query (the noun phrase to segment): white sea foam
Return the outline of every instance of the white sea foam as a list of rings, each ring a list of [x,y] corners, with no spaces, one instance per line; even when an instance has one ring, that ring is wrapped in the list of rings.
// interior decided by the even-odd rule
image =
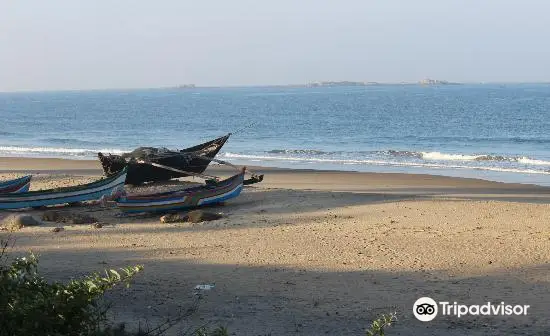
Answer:
[[[426,160],[434,160],[443,161],[447,160],[452,161],[473,161],[479,159],[479,158],[485,156],[483,155],[478,155],[456,154],[449,154],[438,152],[421,152],[421,157]]]
[[[46,155],[51,154],[61,156],[95,156],[99,152],[107,153],[118,154],[124,153],[124,151],[119,149],[94,149],[72,148],[43,147],[29,147],[7,146],[0,146],[0,154],[4,154],[21,155],[21,156],[28,155],[34,156],[35,155]]]
[[[548,161],[532,159],[526,157],[522,157],[517,160],[520,163],[532,165],[546,165],[550,166],[550,161]]]
[[[306,163],[307,162],[332,164],[355,165],[372,165],[406,167],[431,168],[438,169],[464,169],[514,173],[531,174],[537,174],[550,175],[550,171],[531,169],[518,168],[500,167],[489,166],[469,165],[426,163],[395,161],[376,160],[338,159],[312,158],[304,158],[276,156],[249,155],[226,152],[221,154],[222,157],[252,161],[252,160],[273,161],[298,162]]]
[[[348,155],[354,157],[358,157],[373,156],[378,158],[389,156],[404,159],[420,159],[429,162],[461,161],[466,162],[503,162],[516,163],[526,165],[546,165],[550,166],[550,161],[535,159],[520,155],[514,156],[507,156],[495,154],[480,154],[458,153],[446,153],[435,151],[415,151],[397,150],[389,149],[391,150],[375,151],[349,152]],[[331,156],[345,154],[345,152],[335,152],[306,149],[277,149],[264,152],[268,155],[261,158],[265,159],[278,158],[284,159],[289,156],[293,157],[306,158],[316,157],[315,160],[331,160]],[[323,159],[319,158],[321,155]]]
[[[438,152],[421,152],[421,158],[425,160],[442,161],[490,161],[509,162],[513,162],[528,165],[546,165],[550,166],[550,161],[547,161],[529,158],[524,156],[515,156],[509,157],[497,155],[485,154],[474,155],[470,154],[449,154]]]

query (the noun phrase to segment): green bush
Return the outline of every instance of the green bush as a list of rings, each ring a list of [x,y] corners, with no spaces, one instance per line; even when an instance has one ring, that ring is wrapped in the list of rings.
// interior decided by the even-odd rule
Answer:
[[[5,252],[8,246],[8,242],[0,240],[0,336],[40,335],[47,336],[155,336],[164,335],[166,331],[195,312],[196,307],[189,308],[187,312],[173,320],[169,320],[153,329],[127,332],[123,323],[116,326],[109,325],[106,315],[108,308],[100,304],[100,299],[106,291],[122,283],[129,285],[129,281],[144,267],[138,266],[106,271],[104,276],[96,273],[79,280],[73,280],[66,284],[58,282],[49,283],[38,274],[38,261],[35,255],[31,254],[27,257],[13,259],[12,263],[7,263]],[[366,336],[384,336],[386,328],[391,326],[396,320],[396,313],[384,314],[377,318],[366,331]],[[228,330],[224,326],[210,330],[203,326],[182,335],[197,336],[229,336]]]
[[[370,328],[366,330],[366,335],[369,336],[384,336],[385,334],[385,330],[386,328],[391,326],[396,320],[397,313],[391,313],[389,314],[383,314],[373,321],[372,322]]]
[[[57,336],[65,335],[86,336],[96,334],[101,328],[106,320],[107,307],[102,307],[99,300],[106,291],[121,283],[128,283],[130,279],[142,270],[142,266],[137,266],[125,268],[118,270],[107,270],[103,276],[96,273],[79,280],[73,280],[66,284],[58,282],[49,283],[39,275],[37,258],[32,253],[27,257],[17,258],[7,265],[0,264],[0,335],[34,335]]]

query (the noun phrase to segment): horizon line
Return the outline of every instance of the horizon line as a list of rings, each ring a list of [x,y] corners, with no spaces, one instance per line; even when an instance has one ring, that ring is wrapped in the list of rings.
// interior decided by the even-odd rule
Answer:
[[[360,83],[364,85],[349,85],[346,87],[353,87],[385,85],[389,86],[406,85],[431,86],[475,85],[488,85],[533,84],[550,84],[550,81],[471,81],[457,82],[442,80],[447,83],[435,84],[425,84],[421,83],[422,80],[414,82],[384,82],[370,81],[366,82],[342,80],[344,81],[314,81],[306,83],[296,84],[247,84],[239,85],[235,84],[223,85],[196,85],[192,83],[186,84],[171,85],[154,87],[147,86],[129,87],[86,88],[85,89],[73,88],[36,89],[21,89],[4,91],[0,91],[0,93],[34,93],[57,92],[75,92],[98,91],[121,91],[177,89],[181,90],[204,89],[229,88],[258,88],[281,87],[299,87],[308,88],[310,84],[319,83]],[[315,88],[330,87],[332,85],[322,85]],[[347,85],[341,85],[342,88]]]

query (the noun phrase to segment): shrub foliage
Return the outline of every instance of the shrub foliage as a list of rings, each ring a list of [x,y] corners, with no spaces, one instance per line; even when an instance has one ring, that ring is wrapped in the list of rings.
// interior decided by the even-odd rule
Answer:
[[[99,298],[108,290],[121,283],[129,283],[130,279],[142,270],[142,266],[138,266],[106,271],[104,275],[96,273],[77,280],[73,280],[67,283],[56,282],[50,283],[38,274],[38,261],[35,255],[31,254],[29,256],[15,259],[10,264],[0,264],[0,335],[46,335],[50,336],[65,335],[87,336],[92,335],[98,331],[106,320],[106,307],[102,307]]]

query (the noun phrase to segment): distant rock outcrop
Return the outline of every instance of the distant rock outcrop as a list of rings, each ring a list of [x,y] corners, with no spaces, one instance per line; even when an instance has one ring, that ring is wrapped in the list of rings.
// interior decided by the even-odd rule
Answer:
[[[180,89],[189,89],[196,88],[196,85],[194,84],[182,84],[184,85],[179,85],[175,88]]]
[[[419,80],[419,84],[424,85],[456,85],[460,83],[455,83],[444,80],[439,80],[427,78],[420,81]]]

